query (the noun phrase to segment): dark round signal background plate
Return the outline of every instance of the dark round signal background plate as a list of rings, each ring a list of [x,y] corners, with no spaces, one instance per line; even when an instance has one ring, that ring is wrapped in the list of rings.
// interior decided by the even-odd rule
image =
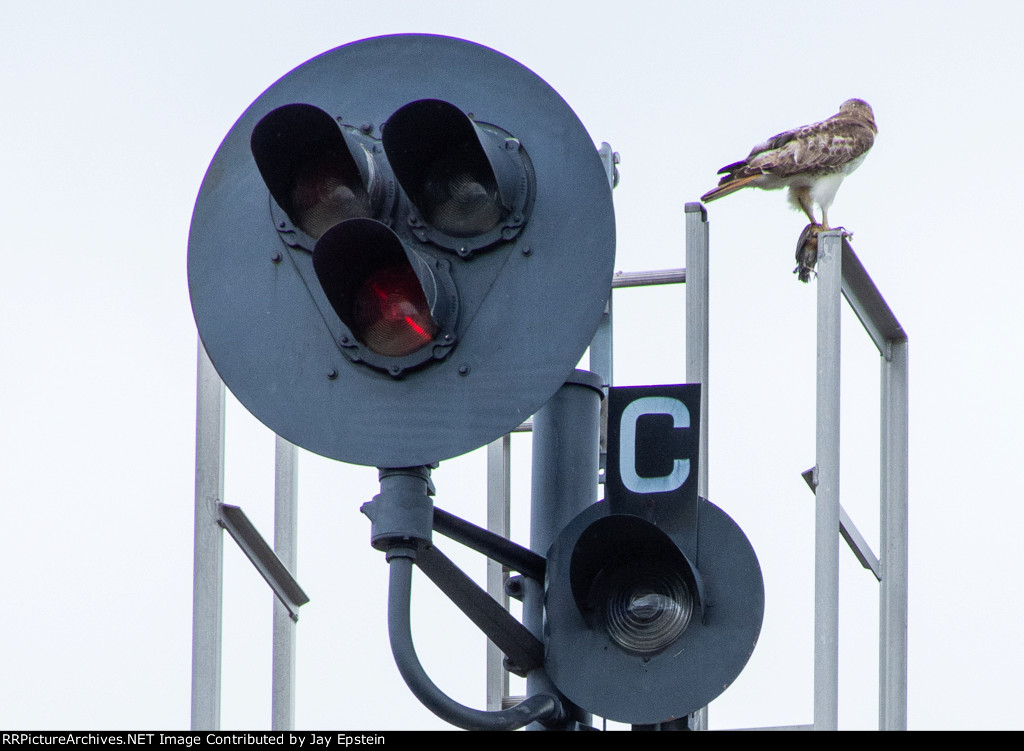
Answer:
[[[219,374],[239,401],[274,432],[310,451],[342,461],[375,466],[417,466],[460,455],[498,438],[538,411],[570,374],[593,337],[609,296],[614,262],[614,217],[610,188],[594,143],[572,110],[551,87],[524,66],[494,50],[458,39],[424,35],[398,35],[363,40],[331,50],[299,66],[264,92],[230,129],[207,171],[195,206],[189,238],[188,277],[193,310],[201,339]],[[536,173],[536,200],[527,225],[516,240],[463,260],[449,253],[461,304],[457,343],[449,356],[396,378],[350,361],[338,349],[290,254],[274,228],[268,207],[269,195],[250,151],[249,140],[254,125],[271,110],[289,103],[311,103],[348,124],[372,123],[376,137],[383,122],[403,104],[428,97],[448,101],[482,122],[496,124],[519,139],[531,159]]]
[[[758,641],[763,621],[765,595],[763,577],[755,551],[741,528],[728,514],[706,499],[698,498],[697,533],[701,544],[685,551],[702,576],[706,609],[702,618],[696,612],[678,640],[657,655],[641,656],[626,652],[613,642],[603,624],[587,624],[572,592],[571,571],[573,553],[582,536],[588,534],[596,522],[611,516],[608,502],[592,504],[561,530],[548,551],[545,590],[545,667],[554,685],[573,703],[603,718],[639,725],[649,725],[679,719],[702,708],[729,688],[746,665]],[[604,560],[612,560],[612,551],[605,547]]]

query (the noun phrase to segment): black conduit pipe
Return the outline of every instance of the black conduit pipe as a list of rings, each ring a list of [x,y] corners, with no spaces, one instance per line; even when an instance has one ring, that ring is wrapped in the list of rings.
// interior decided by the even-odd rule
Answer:
[[[562,712],[560,704],[553,696],[546,694],[535,695],[508,709],[499,711],[483,711],[464,706],[443,693],[426,674],[416,654],[412,639],[410,613],[411,599],[412,559],[392,549],[389,553],[388,627],[392,652],[400,673],[411,691],[421,703],[446,722],[466,730],[514,730],[536,721],[557,720]]]

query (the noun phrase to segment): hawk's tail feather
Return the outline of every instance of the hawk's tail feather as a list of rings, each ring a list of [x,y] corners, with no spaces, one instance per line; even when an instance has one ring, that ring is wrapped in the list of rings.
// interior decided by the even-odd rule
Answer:
[[[704,202],[709,202],[730,194],[743,188],[762,176],[761,174],[757,174],[731,180],[724,182],[714,189],[704,194],[700,199]]]

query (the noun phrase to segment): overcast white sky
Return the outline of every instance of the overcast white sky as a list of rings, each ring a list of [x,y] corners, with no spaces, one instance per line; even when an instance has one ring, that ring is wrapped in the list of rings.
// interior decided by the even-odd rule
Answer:
[[[715,184],[715,171],[771,134],[830,115],[850,96],[872,104],[880,131],[871,155],[840,191],[829,218],[855,231],[854,247],[910,336],[911,396],[909,725],[913,728],[1021,728],[1022,492],[1013,468],[1022,461],[1022,247],[1014,228],[1021,207],[1019,135],[1024,129],[1022,13],[1008,3],[931,2],[779,5],[750,2],[378,2],[348,2],[8,3],[0,48],[0,211],[7,239],[0,305],[1,562],[5,614],[0,619],[0,728],[186,729],[189,721],[196,334],[185,279],[186,243],[192,207],[208,162],[233,122],[266,87],[311,56],[361,38],[399,32],[439,33],[484,43],[522,62],[560,91],[598,144],[607,140],[623,157],[616,201],[619,270],[683,266],[683,207]],[[813,504],[799,473],[814,464],[814,284],[800,285],[792,274],[794,241],[806,221],[777,193],[746,191],[711,205],[710,497],[743,527],[759,556],[766,582],[766,614],[760,642],[745,672],[711,709],[712,728],[809,723],[812,717]],[[296,724],[300,729],[444,728],[404,687],[388,651],[385,618],[386,563],[368,544],[369,525],[357,508],[377,491],[376,472],[301,453],[298,579],[312,599],[299,624]],[[226,549],[223,727],[269,728],[271,593],[228,539]],[[844,318],[842,503],[878,551],[878,358],[851,314]],[[683,288],[616,292],[616,382],[621,385],[681,382]],[[877,585],[843,548],[840,726],[867,729],[877,723]],[[428,673],[455,698],[482,708],[484,638],[420,580],[414,595],[414,634]],[[273,436],[231,400],[225,502],[241,505],[267,538],[272,538]],[[480,451],[443,464],[435,474],[437,505],[483,524],[484,458]],[[514,446],[515,538],[527,542],[529,439],[517,435]],[[446,546],[477,577],[484,561]]]

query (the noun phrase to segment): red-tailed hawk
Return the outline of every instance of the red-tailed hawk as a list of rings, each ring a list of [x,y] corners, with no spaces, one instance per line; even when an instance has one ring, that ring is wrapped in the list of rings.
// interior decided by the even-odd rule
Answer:
[[[717,174],[723,175],[718,186],[701,197],[704,202],[712,201],[746,187],[757,187],[770,190],[788,187],[790,202],[804,211],[817,232],[829,230],[827,212],[843,179],[860,165],[873,143],[877,129],[871,107],[862,99],[850,99],[842,104],[838,113],[823,121],[781,133],[754,147],[746,159],[723,167]],[[813,212],[814,203],[821,207],[822,221],[819,226]]]

